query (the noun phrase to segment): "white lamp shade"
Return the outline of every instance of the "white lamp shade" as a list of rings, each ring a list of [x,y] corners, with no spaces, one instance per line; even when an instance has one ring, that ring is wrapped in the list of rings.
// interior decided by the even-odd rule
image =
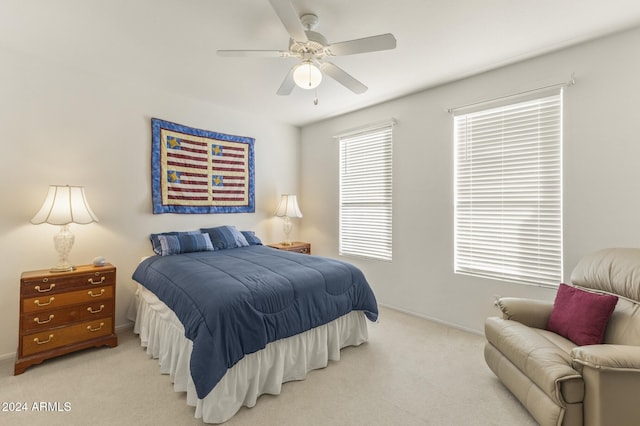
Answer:
[[[291,218],[293,217],[298,218],[302,218],[303,216],[298,205],[296,195],[290,195],[286,194],[281,196],[280,203],[275,212],[274,215],[280,217],[287,217]]]
[[[297,86],[304,89],[313,89],[319,86],[322,80],[322,72],[315,65],[308,61],[305,61],[298,65],[293,72],[293,78]]]
[[[83,224],[88,224],[94,222],[98,222],[98,219],[89,206],[84,193],[84,187],[64,185],[66,186],[50,185],[48,193],[44,202],[41,208],[31,220],[31,223],[36,224],[47,223],[55,225],[64,225],[72,223]]]

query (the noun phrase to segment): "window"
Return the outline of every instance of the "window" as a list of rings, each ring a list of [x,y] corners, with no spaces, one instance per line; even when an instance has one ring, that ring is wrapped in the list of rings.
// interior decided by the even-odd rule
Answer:
[[[340,148],[340,201],[339,224],[339,254],[391,261],[392,257],[392,135],[393,123],[388,122],[338,136]]]
[[[454,112],[455,178],[455,272],[496,279],[530,284],[557,285],[562,279],[562,142],[562,91],[558,89],[554,93],[538,94],[536,98],[483,110]]]

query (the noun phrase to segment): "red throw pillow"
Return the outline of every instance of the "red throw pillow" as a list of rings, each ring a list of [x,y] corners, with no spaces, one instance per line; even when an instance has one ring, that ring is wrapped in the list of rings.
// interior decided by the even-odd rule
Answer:
[[[598,344],[602,343],[604,332],[609,319],[617,303],[618,296],[592,293],[561,283],[558,289],[551,314],[547,324],[547,329],[568,339],[580,346]]]

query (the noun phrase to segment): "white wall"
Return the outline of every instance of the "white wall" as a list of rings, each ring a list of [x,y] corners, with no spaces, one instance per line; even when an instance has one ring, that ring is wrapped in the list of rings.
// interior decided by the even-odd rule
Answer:
[[[295,223],[292,238],[310,241],[315,254],[337,256],[338,151],[333,136],[343,131],[391,117],[396,117],[394,156],[394,262],[388,263],[349,259],[364,270],[381,303],[479,332],[485,317],[494,314],[493,295],[528,296],[552,300],[555,290],[453,275],[452,119],[447,108],[567,80],[574,71],[578,85],[567,89],[565,99],[564,194],[565,278],[581,255],[604,246],[639,246],[640,170],[636,165],[640,150],[637,106],[640,102],[640,59],[636,53],[640,40],[640,28],[303,128],[300,147],[300,130],[214,105],[68,67],[62,63],[39,59],[0,47],[0,147],[0,169],[3,179],[0,191],[0,358],[13,356],[17,345],[19,281],[21,271],[50,267],[57,259],[51,238],[58,228],[50,225],[30,225],[29,220],[42,204],[48,184],[84,185],[91,205],[101,222],[88,225],[71,225],[77,240],[70,259],[77,264],[88,263],[95,255],[102,255],[118,267],[116,326],[126,324],[125,313],[134,291],[131,275],[140,257],[150,253],[148,233],[225,224],[256,230],[265,241],[279,241],[282,237],[281,224],[271,216],[281,193],[297,193],[305,217]],[[256,213],[231,215],[155,215],[151,214],[150,165],[150,117],[156,117],[204,129],[256,138]]]
[[[125,314],[135,289],[130,276],[141,257],[152,253],[148,239],[150,233],[171,230],[188,230],[224,224],[236,225],[243,230],[255,230],[266,242],[282,240],[281,222],[271,216],[281,193],[297,192],[300,130],[198,101],[174,96],[170,94],[66,67],[62,64],[32,57],[0,48],[0,133],[1,137],[0,170],[2,177],[0,188],[0,263],[0,358],[13,356],[18,344],[19,282],[21,271],[49,268],[58,261],[52,239],[59,227],[46,224],[36,226],[28,223],[44,200],[49,184],[84,185],[89,203],[101,222],[87,225],[71,225],[77,240],[69,258],[75,264],[87,264],[98,254],[117,266],[116,326],[126,324]],[[256,214],[152,215],[150,168],[151,144],[150,120],[151,116],[203,129],[255,138]]]
[[[394,133],[394,260],[390,263],[349,259],[362,268],[375,290],[379,303],[482,333],[484,318],[495,314],[494,295],[522,296],[553,300],[556,290],[457,275],[453,273],[453,168],[452,118],[446,109],[569,80],[574,72],[578,84],[565,90],[564,111],[564,277],[568,280],[572,268],[581,256],[596,249],[614,246],[640,246],[640,166],[639,118],[640,92],[640,29],[635,29],[410,96],[302,128],[301,199],[304,203],[303,238],[311,242],[314,253],[337,257],[338,237],[338,144],[332,137],[346,130],[393,117],[398,121]]]

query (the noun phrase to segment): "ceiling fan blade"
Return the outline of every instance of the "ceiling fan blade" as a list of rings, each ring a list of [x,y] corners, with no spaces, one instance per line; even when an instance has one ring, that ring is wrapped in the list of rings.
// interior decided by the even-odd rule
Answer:
[[[295,82],[293,78],[293,73],[297,65],[292,67],[283,81],[280,87],[277,92],[277,95],[286,96],[290,94],[295,86]]]
[[[368,90],[367,86],[363,84],[334,64],[330,62],[323,62],[320,66],[321,70],[326,74],[353,92],[357,94],[362,94]]]
[[[274,58],[278,58],[289,57],[291,56],[288,51],[266,50],[217,50],[218,56],[227,57],[251,57]]]
[[[289,0],[268,0],[282,22],[287,31],[293,40],[298,41],[308,41],[308,39],[304,27],[301,22],[298,14]]]
[[[326,54],[330,56],[338,56],[385,50],[394,49],[396,46],[396,39],[392,34],[388,33],[349,41],[341,42],[329,45],[325,49]]]

